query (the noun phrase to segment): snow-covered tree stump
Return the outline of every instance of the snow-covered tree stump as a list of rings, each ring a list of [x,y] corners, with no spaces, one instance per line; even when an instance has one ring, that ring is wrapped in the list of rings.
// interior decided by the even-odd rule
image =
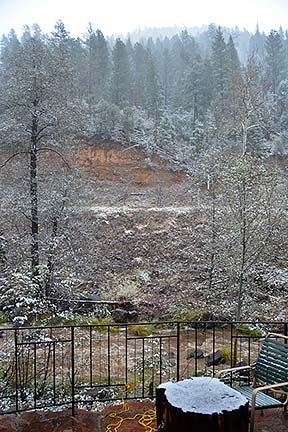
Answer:
[[[247,432],[249,421],[248,401],[238,392],[234,390],[215,378],[201,377],[184,380],[175,383],[169,382],[158,386],[156,393],[156,399],[157,421],[158,431],[169,432],[191,432],[195,431],[204,432]]]

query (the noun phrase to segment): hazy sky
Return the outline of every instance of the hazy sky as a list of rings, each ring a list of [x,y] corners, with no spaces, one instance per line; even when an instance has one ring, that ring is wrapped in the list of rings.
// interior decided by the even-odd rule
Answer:
[[[44,0],[0,0],[0,34],[7,33],[13,27],[20,35],[24,24],[32,25],[34,22],[38,23],[44,32],[51,32],[56,21],[61,19],[73,36],[85,34],[89,21],[96,28],[101,29],[105,36],[111,35],[124,34],[135,29],[147,27],[180,26],[200,26],[213,22],[219,25],[233,27],[238,25],[240,29],[245,28],[251,31],[255,30],[257,21],[261,31],[267,32],[271,29],[278,29],[281,24],[285,30],[288,26],[288,0],[169,0]]]

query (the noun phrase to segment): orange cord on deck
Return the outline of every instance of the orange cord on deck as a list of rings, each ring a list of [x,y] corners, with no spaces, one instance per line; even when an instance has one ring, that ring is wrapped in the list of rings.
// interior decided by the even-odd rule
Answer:
[[[145,432],[156,432],[157,429],[150,425],[156,420],[156,411],[154,407],[154,409],[150,409],[143,413],[138,413],[134,415],[134,417],[123,417],[120,415],[129,411],[129,404],[125,403],[122,410],[119,413],[113,412],[108,416],[114,419],[118,419],[117,423],[110,424],[106,426],[106,432],[118,432],[124,422],[133,421],[139,417],[138,423],[144,428]],[[124,428],[123,431],[124,432]]]
[[[118,432],[124,422],[135,421],[139,416],[138,423],[144,428],[145,432],[155,432],[158,430],[150,425],[156,420],[156,408],[150,409],[143,413],[138,413],[134,415],[134,417],[123,417],[120,415],[129,411],[129,404],[125,403],[122,398],[123,406],[122,411],[109,413],[109,417],[119,420],[115,423],[111,424],[107,424],[105,432]]]

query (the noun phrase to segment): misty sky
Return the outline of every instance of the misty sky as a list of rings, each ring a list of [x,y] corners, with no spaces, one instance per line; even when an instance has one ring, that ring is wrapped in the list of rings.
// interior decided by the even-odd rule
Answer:
[[[20,36],[24,24],[32,25],[34,22],[38,23],[44,32],[51,32],[56,21],[61,19],[73,36],[80,36],[85,33],[89,22],[93,23],[93,27],[101,29],[105,36],[125,34],[139,28],[149,27],[180,26],[193,27],[213,23],[234,28],[237,24],[240,29],[246,28],[254,32],[257,22],[261,30],[267,32],[273,28],[278,30],[281,24],[285,30],[288,26],[288,0],[169,0],[111,0],[0,0],[0,34],[7,34],[11,28],[15,29]]]

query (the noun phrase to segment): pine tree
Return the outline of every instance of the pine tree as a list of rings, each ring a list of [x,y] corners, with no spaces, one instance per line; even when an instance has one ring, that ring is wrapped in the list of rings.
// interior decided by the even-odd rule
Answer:
[[[179,107],[183,106],[183,94],[185,94],[187,85],[187,76],[190,76],[193,80],[193,75],[195,75],[197,66],[196,67],[196,63],[200,62],[200,53],[199,48],[194,39],[186,30],[181,32],[180,37],[174,38],[172,55],[174,66],[175,82],[173,92],[173,102],[175,107]]]
[[[285,133],[288,135],[288,78],[287,80],[283,80],[280,84],[277,90],[277,118],[279,119],[280,131],[280,132]]]
[[[226,45],[221,28],[219,27],[216,32],[215,36],[212,42],[212,53],[211,57],[212,63],[212,75],[214,95],[215,111],[217,114],[219,125],[223,119],[223,116],[226,110],[227,104],[228,77],[227,64],[227,52]]]
[[[67,103],[71,98],[73,93],[73,89],[71,84],[73,81],[72,49],[71,44],[71,39],[69,33],[66,29],[64,24],[62,21],[58,21],[54,27],[54,31],[51,36],[49,40],[50,47],[49,54],[51,53],[51,64],[54,70],[55,78],[57,81],[57,85],[59,93],[59,97]]]
[[[227,66],[228,80],[231,81],[235,76],[239,76],[241,72],[241,67],[239,58],[237,50],[236,50],[232,36],[230,35],[227,45],[226,49],[227,55],[226,54],[227,62]]]
[[[88,48],[88,101],[90,105],[98,102],[102,99],[108,99],[108,88],[110,80],[111,67],[110,62],[108,45],[102,33],[98,28],[95,33],[90,24],[88,31],[88,39],[85,41]]]
[[[228,81],[227,94],[227,111],[226,118],[228,127],[229,121],[233,122],[237,121],[237,114],[239,103],[238,96],[239,98],[239,93],[237,92],[237,88],[241,83],[242,79],[241,72],[241,67],[237,51],[234,45],[234,43],[231,35],[230,35],[226,50],[227,50],[227,77]],[[234,134],[234,140],[236,138]]]
[[[283,44],[284,48],[284,53],[285,65],[285,69],[286,73],[285,76],[286,78],[284,79],[288,79],[288,30],[286,30],[285,35],[285,39]]]
[[[248,60],[247,65],[242,76],[235,84],[235,99],[236,103],[233,108],[233,115],[232,122],[234,130],[238,137],[242,155],[261,150],[261,144],[267,130],[267,126],[264,115],[265,99],[263,92],[263,88],[261,80],[262,74],[262,70],[255,57],[251,56]]]
[[[137,42],[134,47],[133,65],[134,73],[134,93],[133,102],[137,108],[145,108],[145,90],[146,68],[146,58],[147,54],[146,51],[141,43]]]
[[[164,111],[160,119],[158,130],[157,132],[158,146],[164,150],[169,153],[174,146],[175,142],[176,134],[175,127],[172,120],[167,111]]]
[[[172,78],[171,63],[171,55],[170,51],[168,47],[164,47],[163,53],[162,56],[162,63],[161,72],[163,89],[164,97],[164,105],[166,108],[170,105],[171,97]]]
[[[71,57],[73,74],[72,88],[72,100],[76,102],[79,101],[81,104],[84,100],[88,101],[89,99],[87,95],[87,83],[89,82],[88,77],[88,56],[85,44],[84,45],[83,41],[79,38],[71,40],[71,51],[72,59]]]
[[[118,38],[113,49],[112,56],[113,61],[112,70],[112,80],[111,84],[112,102],[118,106],[123,108],[123,107],[128,105],[131,98],[131,72],[129,59],[127,50],[125,44]]]
[[[40,232],[39,227],[39,180],[38,169],[40,153],[49,151],[59,156],[59,152],[53,146],[60,134],[67,139],[75,134],[78,123],[74,116],[74,109],[71,109],[71,103],[67,101],[70,95],[70,55],[65,56],[67,45],[68,36],[63,26],[59,24],[57,34],[53,34],[49,41],[39,36],[39,32],[29,37],[27,33],[21,44],[17,44],[12,56],[14,57],[13,66],[11,61],[1,63],[0,67],[1,73],[6,79],[0,83],[1,103],[1,120],[0,139],[9,143],[18,143],[18,151],[12,153],[10,158],[4,163],[3,167],[16,156],[26,154],[29,159],[29,186],[30,202],[29,206],[30,216],[30,251],[29,255],[33,280],[37,280],[39,273],[41,243],[39,239]],[[65,79],[65,72],[67,72],[66,80],[69,85],[63,87]],[[5,128],[5,124],[10,126]]]
[[[191,111],[193,114],[193,125],[198,120],[199,116],[204,114],[203,105],[204,91],[205,93],[204,86],[203,75],[204,71],[203,64],[199,55],[199,58],[194,60],[193,64],[187,69],[183,78],[182,85],[182,104],[181,104],[185,111]]]
[[[260,33],[258,23],[257,25],[255,34],[251,36],[249,43],[249,56],[253,55],[257,60],[259,64],[263,65],[265,60],[265,43],[267,38],[265,34],[264,33]]]
[[[284,50],[283,45],[280,34],[276,31],[272,30],[269,35],[266,42],[265,46],[266,54],[265,62],[266,68],[266,78],[270,84],[272,93],[276,95],[277,88],[281,81],[281,80],[285,78],[285,73]]]
[[[161,111],[163,105],[163,101],[161,89],[160,82],[154,58],[150,50],[148,50],[146,60],[146,68],[145,91],[146,109],[149,116],[153,118],[156,122],[156,124],[158,123]]]

